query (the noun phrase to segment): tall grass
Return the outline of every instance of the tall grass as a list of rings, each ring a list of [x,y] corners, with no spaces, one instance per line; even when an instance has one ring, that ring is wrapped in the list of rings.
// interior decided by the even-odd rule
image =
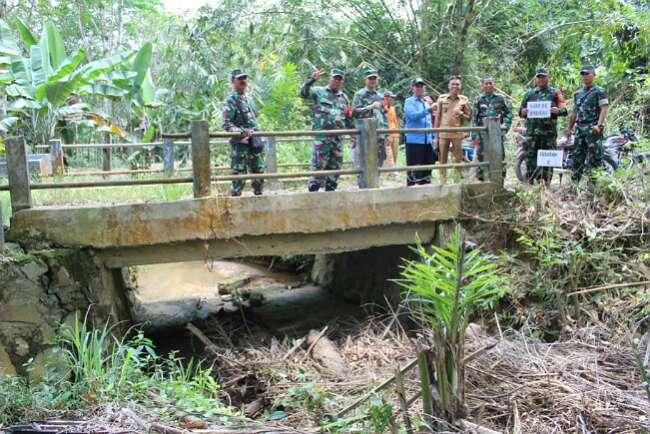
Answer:
[[[121,338],[114,335],[115,328],[107,324],[100,328],[94,328],[84,319],[66,327],[59,338],[58,348],[64,360],[65,372],[48,371],[41,381],[34,382],[25,377],[0,376],[0,423],[5,425],[43,417],[56,416],[59,412],[109,402],[138,401],[158,410],[161,415],[170,417],[178,411],[203,417],[235,415],[235,411],[221,403],[218,396],[219,386],[212,374],[212,370],[193,360],[184,360],[174,352],[162,357],[156,353],[152,342],[139,331],[130,330],[131,338]]]

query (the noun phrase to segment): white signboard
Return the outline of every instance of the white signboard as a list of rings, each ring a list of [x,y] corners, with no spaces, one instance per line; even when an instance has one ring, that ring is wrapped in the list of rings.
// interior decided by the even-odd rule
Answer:
[[[541,118],[546,119],[551,117],[551,101],[532,101],[527,103],[527,118]]]
[[[553,150],[538,150],[537,155],[537,166],[544,167],[554,167],[561,168],[563,161],[563,151]]]

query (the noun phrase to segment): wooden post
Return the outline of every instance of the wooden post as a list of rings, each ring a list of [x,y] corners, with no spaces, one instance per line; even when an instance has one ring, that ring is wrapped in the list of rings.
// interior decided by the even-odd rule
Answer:
[[[489,161],[489,171],[487,179],[501,187],[504,185],[503,172],[503,148],[501,126],[499,117],[489,117],[485,119],[485,126],[487,127],[487,131],[480,133],[483,135],[484,151],[484,160]]]
[[[61,140],[55,140],[50,140],[49,144],[49,148],[52,164],[52,170],[53,176],[63,176],[64,172],[64,157],[63,153]]]
[[[361,173],[358,179],[359,188],[377,188],[379,184],[378,157],[377,123],[377,119],[361,119],[357,124],[360,130],[359,141],[359,166]]]
[[[112,169],[112,148],[104,148],[102,149],[103,157],[103,161],[102,170],[105,172],[110,172]]]
[[[174,171],[175,165],[175,150],[174,143],[173,139],[165,138],[163,141],[163,156],[164,172],[168,175],[172,175]]]
[[[2,201],[0,201],[0,253],[5,251],[5,246],[4,225],[3,219],[2,206]]]
[[[266,173],[274,173],[278,172],[277,153],[277,141],[276,137],[266,137],[265,140],[266,167]],[[280,185],[279,181],[270,179],[266,181],[267,183],[267,188],[272,189],[278,189]]]
[[[207,120],[191,121],[191,147],[193,182],[194,198],[207,197],[211,195],[211,170],[209,140],[209,124]]]
[[[5,140],[6,148],[7,167],[10,193],[12,210],[14,214],[18,211],[32,207],[32,203],[29,174],[28,162],[26,149],[23,137],[10,137]]]

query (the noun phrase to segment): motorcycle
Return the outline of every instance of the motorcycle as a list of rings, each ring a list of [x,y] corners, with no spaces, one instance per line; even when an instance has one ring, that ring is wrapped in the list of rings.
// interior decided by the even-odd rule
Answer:
[[[515,172],[519,181],[523,183],[528,182],[528,174],[526,158],[526,150],[530,139],[526,134],[518,133],[515,138],[518,145],[517,156],[515,164]],[[562,164],[556,169],[561,169],[560,176],[560,183],[563,171],[571,171],[573,168],[573,155],[574,135],[568,139],[564,137],[556,141],[557,150],[563,151]],[[613,145],[620,146],[616,140],[610,140],[607,138],[604,145],[603,161],[602,159],[603,169],[608,173],[613,173],[618,167],[617,161],[613,156]]]
[[[604,143],[604,147],[607,154],[616,162],[617,166],[628,169],[636,165],[640,165],[650,161],[650,152],[638,152],[636,144],[637,140],[634,129],[630,127],[621,127],[618,135],[613,135],[607,138]]]

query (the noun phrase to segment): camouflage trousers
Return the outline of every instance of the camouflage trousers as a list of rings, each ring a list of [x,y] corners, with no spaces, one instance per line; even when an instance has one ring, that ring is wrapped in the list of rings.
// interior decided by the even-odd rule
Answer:
[[[557,133],[545,134],[531,135],[526,152],[527,174],[527,179],[529,183],[533,183],[535,181],[542,180],[547,183],[551,181],[553,172],[553,168],[549,167],[537,167],[537,151],[541,149],[546,150],[556,150]]]
[[[586,170],[589,174],[593,168],[601,167],[603,159],[603,149],[602,134],[597,136],[592,131],[590,125],[586,128],[578,127],[575,134],[572,157],[573,163],[573,168],[572,181],[578,182]]]
[[[262,154],[262,148],[257,149],[252,147],[249,143],[231,143],[231,173],[234,175],[250,173],[264,173],[264,162]],[[240,196],[245,185],[245,180],[233,180],[230,190],[231,196]],[[254,193],[258,195],[262,193],[263,184],[264,180],[260,179],[251,182]]]
[[[312,144],[311,171],[324,170],[340,170],[343,160],[342,136],[316,136]],[[334,191],[337,187],[338,175],[320,176],[322,177],[313,176],[309,179],[308,186],[309,191],[315,192],[323,187],[327,191]]]

